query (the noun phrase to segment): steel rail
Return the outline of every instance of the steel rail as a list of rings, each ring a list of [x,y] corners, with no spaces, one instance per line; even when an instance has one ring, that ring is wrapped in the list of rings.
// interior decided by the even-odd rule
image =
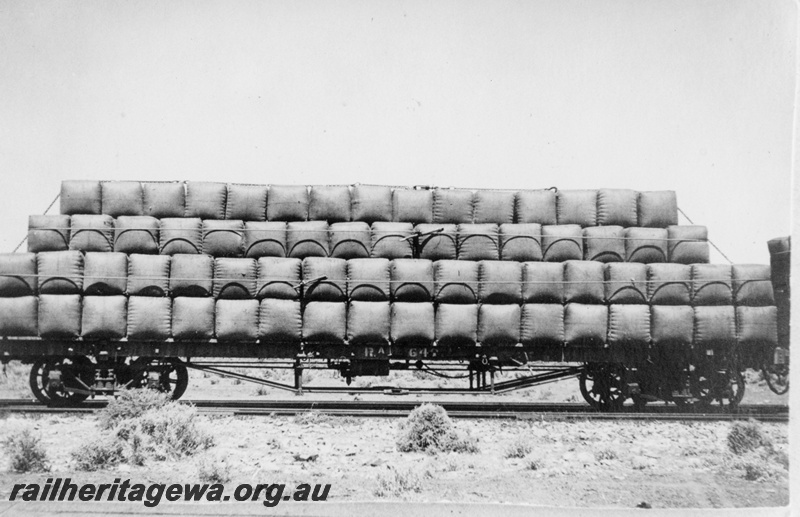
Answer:
[[[562,419],[692,421],[710,421],[752,419],[764,421],[787,422],[789,417],[788,407],[781,405],[742,405],[732,412],[722,406],[701,406],[679,407],[671,405],[652,405],[642,412],[629,405],[616,412],[600,412],[583,403],[480,402],[476,401],[372,401],[292,400],[266,401],[242,400],[185,400],[187,404],[193,404],[201,413],[246,416],[294,415],[311,412],[323,413],[327,415],[362,417],[405,417],[414,408],[426,402],[436,403],[444,407],[451,416],[459,418],[498,418],[554,420]],[[77,407],[50,407],[24,400],[0,400],[0,411],[19,413],[63,413],[90,414],[106,406],[106,401],[99,400],[86,402]]]

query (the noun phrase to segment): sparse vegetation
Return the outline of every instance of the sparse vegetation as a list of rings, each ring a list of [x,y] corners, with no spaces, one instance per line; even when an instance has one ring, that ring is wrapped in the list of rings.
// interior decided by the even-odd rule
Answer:
[[[46,451],[41,443],[41,439],[37,436],[29,429],[25,429],[10,435],[3,443],[3,447],[10,460],[10,470],[17,472],[44,472],[49,471],[49,465]]]
[[[294,418],[295,423],[302,425],[317,425],[321,423],[325,423],[330,421],[331,419],[330,415],[317,411],[308,411],[297,414]]]
[[[771,448],[772,444],[769,438],[764,434],[760,425],[756,420],[750,420],[746,422],[734,422],[727,436],[728,446],[731,451],[738,455],[754,450],[762,446]]]
[[[474,453],[478,452],[477,440],[469,434],[459,433],[444,409],[440,406],[431,404],[423,404],[412,411],[407,419],[401,423],[400,431],[396,440],[397,448],[400,452],[461,452]]]
[[[505,449],[504,454],[504,458],[523,458],[529,454],[532,450],[532,447],[529,441],[523,438],[517,438]]]
[[[72,452],[72,458],[76,468],[83,471],[95,471],[114,466],[124,461],[123,447],[121,442],[113,438],[97,439],[93,440],[82,445]]]
[[[609,460],[613,460],[618,458],[617,452],[610,448],[603,448],[595,451],[595,459],[598,461]]]
[[[422,488],[422,481],[419,475],[411,470],[399,470],[391,467],[388,474],[379,474],[377,480],[377,486],[374,491],[374,495],[378,497],[399,496],[408,492],[420,492]]]
[[[78,467],[84,470],[94,470],[125,461],[135,465],[144,465],[148,459],[160,461],[192,455],[213,445],[213,438],[199,425],[195,408],[171,400],[168,395],[145,389],[122,391],[120,396],[99,412],[100,427],[108,433],[109,438],[99,441],[95,439],[78,448],[73,454],[73,459]]]
[[[198,476],[201,481],[208,483],[218,483],[222,484],[230,482],[231,478],[231,467],[225,460],[215,457],[207,457],[202,459],[198,464]]]
[[[542,459],[538,457],[526,457],[525,460],[524,465],[527,470],[540,470],[544,467],[544,463]]]

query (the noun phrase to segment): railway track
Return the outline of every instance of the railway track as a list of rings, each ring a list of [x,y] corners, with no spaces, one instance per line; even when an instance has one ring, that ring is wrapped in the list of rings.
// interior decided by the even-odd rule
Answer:
[[[709,421],[754,419],[762,421],[787,422],[789,413],[787,405],[742,405],[733,413],[720,406],[697,406],[681,407],[670,405],[649,405],[644,412],[637,412],[633,406],[626,406],[616,412],[598,412],[586,404],[574,403],[492,402],[458,401],[435,401],[429,401],[443,406],[451,416],[460,418],[554,419],[632,420],[697,421]],[[293,400],[263,401],[242,400],[184,400],[198,408],[200,413],[242,416],[294,415],[311,411],[340,416],[367,417],[405,417],[414,408],[426,402],[422,400],[407,401]],[[92,413],[105,406],[107,402],[103,400],[87,401],[77,407],[50,407],[24,400],[0,400],[0,412],[28,413],[81,414]]]

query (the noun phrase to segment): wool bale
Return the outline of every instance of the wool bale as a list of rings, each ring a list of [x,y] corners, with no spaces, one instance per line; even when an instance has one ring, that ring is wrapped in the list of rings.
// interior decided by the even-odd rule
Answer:
[[[573,303],[568,303],[565,307],[565,340],[568,345],[597,346],[602,346],[606,343],[608,316],[608,307],[604,305],[596,305]]]
[[[46,338],[78,338],[81,330],[81,297],[77,294],[43,294],[39,296],[38,307],[38,328],[40,336]]]
[[[778,346],[778,338],[777,308],[773,306],[740,306],[736,308],[736,320],[737,328],[736,333],[738,341],[741,345],[748,346]]]
[[[299,301],[287,299],[276,299],[266,298],[260,301],[259,310],[259,322],[258,337],[263,342],[273,343],[300,344],[302,335],[302,324],[301,305]]]
[[[625,229],[624,235],[625,239],[625,260],[629,262],[650,263],[660,263],[667,262],[667,230],[662,228],[644,228],[632,227]]]
[[[499,241],[498,226],[495,224],[459,224],[457,228],[457,247],[459,260],[499,260]]]
[[[669,254],[669,262],[686,264],[701,263],[709,263],[709,248],[707,227],[703,226],[674,226],[667,226],[667,231]]]
[[[564,282],[565,302],[571,302],[587,304],[600,304],[604,303],[605,266],[601,263],[592,261],[566,261],[564,264]]]
[[[198,218],[162,218],[160,228],[160,253],[164,255],[200,253],[202,248],[202,221]]]
[[[648,304],[648,286],[647,265],[638,263],[610,263],[605,266],[605,298],[609,304]]]
[[[255,297],[257,288],[257,264],[255,259],[247,258],[216,258],[214,264],[213,295],[215,299],[246,299]]]
[[[373,344],[388,344],[390,337],[390,302],[351,301],[347,313],[347,342],[352,345]]]
[[[459,347],[474,346],[477,341],[478,304],[451,304],[441,303],[436,307],[435,320],[435,340],[441,346],[454,346]]]
[[[473,197],[473,219],[475,224],[485,224],[490,223],[499,225],[504,224],[509,224],[514,222],[514,212],[515,208],[516,192],[512,191],[486,190],[478,190]]]
[[[307,304],[303,313],[303,326],[302,333],[304,341],[311,343],[344,344],[346,337],[346,302],[312,302]]]
[[[112,251],[113,246],[114,228],[114,219],[107,215],[84,215],[79,214],[71,216],[71,225],[69,249],[87,252],[89,251],[108,252]]]
[[[599,226],[595,227],[588,227],[583,229],[584,247],[584,256],[585,260],[604,262],[623,262],[626,256],[625,247],[624,230],[622,226]]]
[[[121,216],[143,216],[143,194],[141,182],[135,181],[109,181],[101,183],[102,213],[115,218]]]
[[[185,188],[183,183],[177,182],[163,182],[161,183],[142,183],[143,205],[143,215],[159,218],[167,218],[184,217],[185,213]]]
[[[0,297],[0,336],[6,337],[10,336],[29,337],[33,337],[38,335],[38,298],[34,296],[21,296],[12,298]]]
[[[263,257],[258,259],[257,298],[299,299],[299,292],[295,287],[301,284],[301,275],[302,263],[299,259],[274,257]]]
[[[771,276],[773,284],[776,289],[789,290],[789,285],[791,262],[791,236],[773,239],[767,242],[770,255]]]
[[[216,300],[215,323],[215,333],[219,341],[247,341],[254,342],[258,339],[259,331],[259,300],[227,299]]]
[[[151,296],[129,296],[128,301],[128,339],[132,341],[166,341],[172,332],[172,300],[168,298],[155,298]]]
[[[253,185],[227,184],[227,190],[225,219],[249,221],[266,221],[267,196],[268,188],[266,185]]]
[[[223,183],[188,181],[186,185],[185,217],[205,219],[224,219],[226,210],[227,185]]]
[[[85,339],[120,339],[126,336],[127,330],[127,297],[120,295],[111,296],[85,296],[82,301],[82,325],[81,336]]]
[[[414,231],[420,234],[419,240],[421,249],[419,257],[432,260],[455,260],[457,257],[457,230],[458,226],[454,224],[420,224],[414,227]]]
[[[499,236],[500,258],[503,260],[524,262],[529,261],[538,261],[542,260],[541,225],[537,223],[529,223],[525,224],[503,224],[499,226]]]
[[[693,297],[692,300],[692,305],[733,305],[733,290],[732,269],[730,265],[707,264],[696,264],[691,266],[692,288]]]
[[[31,215],[28,220],[27,247],[28,251],[32,253],[51,251],[58,251],[67,250],[69,246],[70,225],[71,219],[69,215]]]
[[[694,347],[699,350],[706,349],[726,348],[736,344],[735,308],[729,304],[720,306],[694,306]]]
[[[65,215],[82,214],[101,214],[101,186],[99,181],[89,180],[65,180],[61,182],[60,201],[60,213]]]
[[[691,344],[693,340],[694,318],[694,313],[692,307],[685,305],[653,305],[651,308],[651,334],[653,346],[686,346]]]
[[[521,330],[520,341],[525,345],[561,345],[565,340],[564,317],[564,306],[560,304],[523,304],[521,318]]]
[[[240,220],[216,220],[208,219],[203,221],[202,248],[203,253],[216,257],[242,257],[244,249],[244,223]]]
[[[371,227],[371,257],[376,258],[397,259],[412,258],[412,242],[406,238],[411,236],[413,231],[413,225],[410,223],[396,222],[374,222]]]
[[[448,260],[441,260],[434,263],[435,301],[440,303],[455,304],[473,304],[477,302],[479,274],[479,263],[466,261]]]
[[[542,225],[557,225],[556,194],[554,189],[547,189],[545,190],[529,190],[517,191],[515,199],[515,222],[521,224],[535,223]]]
[[[128,266],[127,291],[129,295],[162,297],[167,296],[170,282],[170,269],[171,257],[163,255],[147,255],[133,254],[129,255]]]
[[[434,308],[433,303],[413,303],[397,302],[392,304],[391,311],[391,326],[390,333],[393,343],[398,346],[430,346],[435,338]]]
[[[303,260],[302,267],[303,281],[306,285],[304,289],[304,299],[308,301],[322,301],[337,302],[346,300],[347,260],[332,258],[309,257]]]
[[[179,254],[172,256],[169,272],[169,291],[173,297],[207,297],[213,293],[214,259],[207,255]]]
[[[565,294],[563,279],[563,271],[564,267],[562,263],[551,263],[527,262],[523,264],[523,275],[522,294],[524,303],[563,303]]]
[[[248,221],[244,223],[244,255],[249,258],[272,257],[285,257],[287,249],[287,223],[278,221],[274,222]]]
[[[597,206],[598,190],[559,190],[556,197],[557,219],[559,225],[563,225],[574,224],[583,227],[597,225]]]
[[[127,285],[128,257],[125,253],[113,253],[89,252],[84,255],[83,284],[83,292],[87,295],[125,295]]]
[[[522,264],[517,262],[483,261],[479,263],[479,300],[485,304],[493,304],[522,303],[522,291],[523,271]]]
[[[371,301],[376,302],[389,300],[390,292],[390,261],[386,259],[352,259],[347,262],[347,293],[349,299],[359,301]]]
[[[599,189],[597,197],[597,224],[603,226],[612,225],[626,227],[633,226],[637,226],[638,220],[638,192],[627,189]]]
[[[173,299],[172,318],[172,332],[174,340],[191,340],[206,341],[213,338],[215,326],[215,299],[208,297],[193,297],[179,296]]]
[[[770,266],[764,265],[733,265],[731,269],[733,285],[733,291],[735,294],[735,305],[760,306],[775,305],[775,299],[770,277]]]
[[[648,280],[647,297],[653,305],[689,305],[691,301],[691,289],[692,285],[691,274],[691,266],[678,264],[664,263],[666,264],[647,264]]]
[[[351,220],[351,197],[349,188],[346,186],[311,186],[309,198],[309,220],[323,220],[330,223],[339,222],[346,222]]]
[[[289,222],[287,226],[287,256],[302,259],[308,257],[328,257],[329,235],[329,229],[327,221],[305,221],[301,222]]]
[[[330,257],[347,259],[366,258],[370,256],[371,250],[371,231],[369,225],[365,222],[349,222],[333,223],[330,227]]]
[[[411,189],[397,188],[393,190],[392,205],[392,221],[415,224],[433,223],[433,191],[426,189]]]
[[[9,297],[28,296],[36,294],[38,286],[37,275],[37,261],[36,254],[32,253],[2,253],[0,256],[0,297]]]
[[[154,217],[148,216],[120,216],[115,220],[114,239],[114,251],[129,254],[155,254],[159,252],[159,233],[160,221]]]
[[[286,185],[271,185],[269,189],[267,200],[267,221],[306,221],[308,218],[309,201],[308,190],[306,186]]]
[[[486,346],[513,346],[520,342],[521,309],[519,305],[513,304],[500,305],[482,304],[479,308],[477,341]]]
[[[644,192],[639,192],[638,203],[638,225],[642,227],[665,228],[669,226],[678,224],[678,212],[676,195],[674,191],[646,191]]]
[[[436,188],[433,192],[433,223],[458,224],[472,223],[473,201],[473,194],[470,190]]]
[[[648,346],[650,342],[650,308],[646,305],[623,305],[611,304],[609,308],[608,331],[608,337],[607,341],[610,346],[623,345],[630,345],[642,347]]]
[[[355,185],[352,190],[351,205],[351,213],[353,221],[361,221],[370,224],[380,221],[388,222],[392,220],[392,189],[387,186]]]
[[[391,296],[393,300],[400,302],[428,302],[432,300],[434,289],[434,275],[433,262],[426,259],[396,259],[391,261],[390,269],[391,285]]]
[[[38,287],[41,294],[79,294],[83,287],[83,268],[84,262],[83,255],[78,251],[57,251],[55,252],[42,252],[37,254]]]
[[[580,225],[570,225],[550,225],[542,226],[542,238],[543,260],[549,262],[562,262],[568,260],[583,260],[583,239],[582,230]]]

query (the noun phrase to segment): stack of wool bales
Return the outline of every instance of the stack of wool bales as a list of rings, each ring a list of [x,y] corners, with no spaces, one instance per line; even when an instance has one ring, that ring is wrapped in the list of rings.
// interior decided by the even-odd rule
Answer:
[[[687,344],[710,347],[775,343],[775,310],[768,266],[709,266],[705,226],[677,226],[677,206],[674,192],[638,192],[630,190],[514,191],[327,186],[231,185],[198,182],[164,183],[65,181],[62,185],[60,216],[30,216],[28,254],[0,256],[0,335],[162,341],[167,339],[281,343],[364,344],[483,346],[597,346]],[[412,244],[416,231],[420,248],[416,259]]]

